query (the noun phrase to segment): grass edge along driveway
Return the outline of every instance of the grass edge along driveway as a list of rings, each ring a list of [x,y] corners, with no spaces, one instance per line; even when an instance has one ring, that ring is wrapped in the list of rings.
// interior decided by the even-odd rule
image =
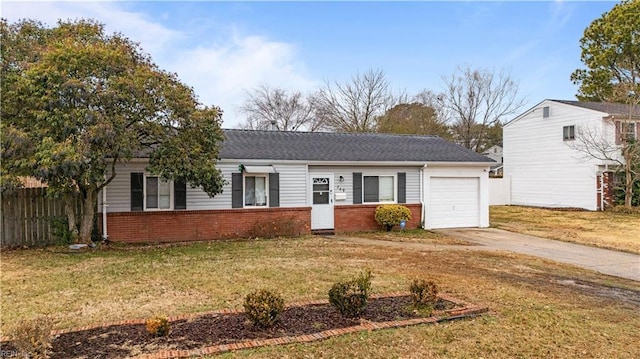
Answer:
[[[552,209],[516,206],[490,206],[490,222],[492,227],[514,232],[546,238],[640,254],[640,214],[623,214],[604,211],[604,212]]]

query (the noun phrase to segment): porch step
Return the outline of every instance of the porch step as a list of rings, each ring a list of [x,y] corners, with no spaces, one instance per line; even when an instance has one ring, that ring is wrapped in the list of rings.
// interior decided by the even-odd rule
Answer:
[[[324,229],[320,230],[313,230],[312,229],[311,234],[316,235],[335,235],[335,230],[333,229]]]

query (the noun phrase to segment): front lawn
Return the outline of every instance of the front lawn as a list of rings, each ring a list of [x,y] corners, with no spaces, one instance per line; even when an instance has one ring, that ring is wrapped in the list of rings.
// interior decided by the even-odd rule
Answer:
[[[284,357],[455,358],[485,357],[490,358],[539,357],[574,358],[640,358],[640,332],[629,328],[640,328],[640,283],[606,276],[568,266],[514,254],[473,251],[416,251],[374,246],[366,247],[319,237],[306,237],[298,239],[201,243],[175,247],[151,249],[123,248],[71,254],[64,248],[11,251],[3,251],[0,272],[2,320],[1,329],[4,336],[19,318],[30,318],[40,314],[52,315],[59,329],[137,318],[146,318],[159,313],[171,316],[227,308],[241,308],[244,295],[257,288],[274,288],[289,302],[311,299],[326,299],[328,290],[335,281],[351,277],[367,267],[373,269],[373,289],[375,293],[405,291],[410,278],[421,277],[434,279],[445,293],[490,308],[492,315],[464,321],[351,334],[317,342],[239,351],[221,356],[260,358]]]
[[[370,239],[383,240],[397,242],[403,242],[442,245],[473,245],[473,243],[432,231],[420,229],[408,229],[410,230],[378,231],[359,232],[347,234],[350,236],[366,238]]]
[[[640,214],[624,214],[607,212],[577,211],[560,210],[515,206],[490,206],[490,226],[510,231],[530,235],[605,248],[625,251],[640,254]]]

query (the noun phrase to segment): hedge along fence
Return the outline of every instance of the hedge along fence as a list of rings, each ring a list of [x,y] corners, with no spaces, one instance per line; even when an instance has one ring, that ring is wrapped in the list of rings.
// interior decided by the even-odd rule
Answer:
[[[47,188],[22,188],[8,193],[2,193],[1,209],[2,215],[0,233],[0,246],[14,247],[19,246],[44,246],[56,243],[56,237],[51,223],[56,220],[66,220],[63,198],[51,198],[46,196]],[[76,204],[76,213],[81,213],[81,204],[79,200]]]

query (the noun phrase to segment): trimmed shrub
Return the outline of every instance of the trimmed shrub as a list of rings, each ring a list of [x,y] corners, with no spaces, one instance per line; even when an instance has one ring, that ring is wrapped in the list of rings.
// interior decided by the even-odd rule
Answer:
[[[15,326],[12,333],[13,343],[18,352],[26,354],[29,358],[40,359],[49,357],[49,350],[51,346],[52,339],[51,332],[53,328],[53,321],[48,317],[39,317],[29,320],[21,319]]]
[[[412,282],[409,287],[409,289],[413,303],[416,308],[423,308],[428,307],[432,308],[436,305],[438,290],[437,285],[432,281],[421,279],[415,278]]]
[[[254,325],[263,328],[267,328],[272,326],[277,322],[279,314],[283,313],[284,307],[284,301],[282,297],[277,294],[265,289],[261,289],[253,292],[247,295],[244,302],[245,315]]]
[[[167,317],[161,316],[156,316],[152,318],[146,320],[146,328],[148,333],[155,337],[160,337],[169,335],[170,329],[170,324]]]
[[[393,204],[388,204],[384,205],[381,205],[376,208],[375,215],[375,219],[378,224],[383,227],[389,232],[393,226],[398,225],[403,221],[409,221],[411,218],[411,212],[409,208],[405,206],[401,205]]]
[[[357,277],[347,281],[338,282],[333,285],[328,294],[329,296],[329,302],[339,311],[342,316],[352,318],[358,317],[366,307],[371,287],[371,270],[367,270],[364,272],[360,273]]]
[[[281,216],[276,219],[266,219],[255,221],[247,233],[248,238],[263,238],[268,239],[280,237],[293,237],[298,236],[304,231],[304,223],[300,220],[293,216]]]

